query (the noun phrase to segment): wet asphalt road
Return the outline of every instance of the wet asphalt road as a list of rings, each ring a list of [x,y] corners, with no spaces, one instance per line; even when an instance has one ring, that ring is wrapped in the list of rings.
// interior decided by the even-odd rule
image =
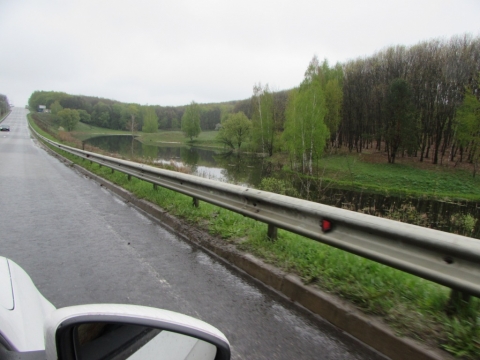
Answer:
[[[4,123],[10,125],[11,132],[0,132],[0,255],[11,258],[27,271],[43,295],[57,307],[90,303],[126,303],[158,307],[187,314],[201,319],[220,329],[229,339],[232,349],[232,359],[381,359],[378,355],[323,321],[311,317],[248,278],[226,267],[220,262],[194,246],[183,241],[91,180],[79,174],[42,150],[31,137],[26,123],[26,109],[15,108]]]

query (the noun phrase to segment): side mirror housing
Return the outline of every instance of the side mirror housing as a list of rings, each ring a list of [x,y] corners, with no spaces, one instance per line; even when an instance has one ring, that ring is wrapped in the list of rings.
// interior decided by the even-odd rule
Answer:
[[[216,328],[202,321],[189,316],[161,309],[132,305],[108,304],[96,304],[68,307],[54,310],[47,319],[44,327],[46,359],[72,360],[129,359],[157,359],[188,360],[192,359],[205,360],[230,360],[230,345],[225,336]]]

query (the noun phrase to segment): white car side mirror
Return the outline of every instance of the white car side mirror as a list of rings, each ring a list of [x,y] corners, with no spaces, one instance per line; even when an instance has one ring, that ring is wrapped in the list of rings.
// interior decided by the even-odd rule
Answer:
[[[131,305],[107,304],[95,304],[69,307],[54,310],[47,319],[45,325],[45,350],[47,359],[72,360],[129,359],[208,360],[230,360],[230,345],[225,336],[216,328],[200,320],[182,314],[160,309]]]

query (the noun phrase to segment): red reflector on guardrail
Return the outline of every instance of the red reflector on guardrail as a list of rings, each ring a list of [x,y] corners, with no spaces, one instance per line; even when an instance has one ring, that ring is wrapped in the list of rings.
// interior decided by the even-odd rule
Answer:
[[[321,223],[321,227],[323,232],[327,232],[331,230],[332,230],[332,225],[331,221],[326,219],[322,219]]]

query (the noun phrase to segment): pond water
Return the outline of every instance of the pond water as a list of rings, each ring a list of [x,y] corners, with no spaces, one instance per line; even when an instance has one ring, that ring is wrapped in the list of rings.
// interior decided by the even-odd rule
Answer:
[[[182,145],[170,143],[166,144],[152,145],[141,143],[131,136],[101,136],[84,141],[87,144],[99,148],[110,153],[116,153],[127,159],[143,158],[151,160],[158,163],[175,165],[177,168],[186,167],[188,172],[195,175],[214,180],[255,187],[260,183],[264,172],[263,165],[263,159],[256,156],[237,155],[237,154],[194,147],[187,147]]]
[[[110,153],[116,153],[128,159],[145,158],[158,163],[171,164],[177,167],[187,167],[186,172],[199,176],[215,180],[246,186],[258,188],[263,178],[268,177],[278,177],[278,172],[273,169],[271,163],[267,162],[262,158],[252,155],[226,153],[216,150],[203,149],[175,144],[150,145],[141,143],[131,136],[102,136],[87,140],[85,143],[99,148]],[[463,201],[449,202],[420,198],[411,198],[385,195],[347,189],[328,188],[319,190],[314,183],[309,189],[309,195],[312,200],[329,205],[381,216],[388,216],[399,220],[450,232],[455,232],[468,236],[480,238],[480,203]],[[297,180],[285,179],[294,185],[298,192],[305,197],[304,184],[300,184]]]

